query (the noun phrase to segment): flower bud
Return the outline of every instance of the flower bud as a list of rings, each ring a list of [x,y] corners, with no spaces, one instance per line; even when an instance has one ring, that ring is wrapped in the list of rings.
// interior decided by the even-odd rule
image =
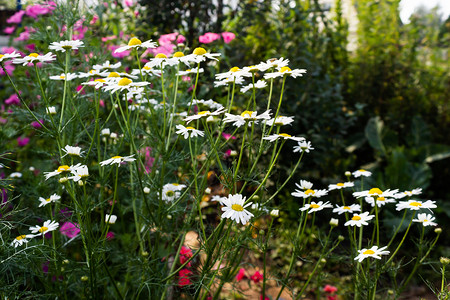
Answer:
[[[88,276],[85,276],[85,275],[81,277],[81,281],[88,281],[89,277],[88,279]]]
[[[105,214],[105,222],[110,224],[114,224],[116,222],[117,218],[117,217],[118,216],[114,215]]]
[[[143,257],[146,257],[150,254],[146,251],[142,251],[141,254]]]
[[[339,234],[338,239],[339,241],[343,241],[345,239],[344,236],[340,235]]]
[[[230,152],[230,156],[237,156],[238,155],[237,151],[233,150]]]
[[[209,187],[205,189],[205,194],[210,194],[211,193],[211,189]]]
[[[337,219],[331,218],[330,223],[329,221],[330,226],[334,227],[338,226],[339,222],[339,220]]]
[[[346,171],[345,174],[345,176],[350,177],[351,176],[351,172],[350,171]]]
[[[79,180],[78,183],[79,186],[83,186],[84,184],[85,183],[81,180]]]
[[[68,178],[67,177],[63,177],[59,179],[59,183],[63,183],[62,184],[67,182],[68,180]]]
[[[433,231],[436,231],[434,232],[438,234],[442,233],[442,229],[441,228],[437,228]]]
[[[66,259],[61,262],[64,264],[68,264],[69,262],[70,261]]]
[[[440,260],[441,264],[446,265],[448,265],[450,263],[450,259],[446,257],[441,257]]]
[[[149,194],[150,193],[150,189],[148,187],[144,187],[143,190],[143,191],[145,194]]]
[[[275,210],[275,209],[271,211],[270,214],[272,217],[278,217],[279,215],[279,210]]]

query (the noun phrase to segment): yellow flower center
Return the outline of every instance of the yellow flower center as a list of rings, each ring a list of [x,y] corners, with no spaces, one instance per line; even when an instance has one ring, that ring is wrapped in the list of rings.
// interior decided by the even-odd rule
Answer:
[[[143,69],[147,70],[151,70],[151,67],[147,66],[144,66]]]
[[[366,170],[362,169],[357,170],[360,172],[366,172]]]
[[[166,196],[171,197],[175,196],[174,195],[174,191],[170,190],[166,192]]]
[[[133,46],[141,45],[143,43],[137,38],[133,38],[129,41],[128,46],[132,47]]]
[[[422,204],[418,202],[414,201],[415,202],[411,202],[409,205],[411,206],[418,207],[422,206]]]
[[[321,206],[317,204],[311,204],[310,207],[313,208],[318,208]]]
[[[162,53],[158,53],[155,57],[156,58],[167,58],[167,56],[166,55]]]
[[[379,188],[373,188],[369,190],[369,195],[377,194],[379,195],[383,193]]]
[[[284,133],[282,133],[278,135],[285,137],[287,138],[292,136],[291,135]]]
[[[311,195],[315,194],[315,191],[311,190],[312,189],[307,189],[305,192],[305,194],[309,195],[310,193]]]
[[[241,117],[246,118],[250,118],[252,116],[253,112],[254,111],[246,111],[248,110],[244,111],[245,112],[241,113]]]
[[[361,220],[361,217],[356,215],[357,216],[353,216],[352,219],[352,220],[357,221]]]
[[[348,206],[344,206],[343,209],[349,210],[352,209]]]
[[[173,57],[178,57],[176,58],[181,57],[182,57],[185,55],[181,52],[175,52],[173,55]]]
[[[191,72],[191,69],[187,69],[186,72]]]
[[[58,78],[63,79],[65,78],[65,75],[59,75],[61,76]]]
[[[344,183],[337,183],[336,185],[340,187],[343,187],[344,185]]]
[[[30,57],[37,58],[39,55],[36,53],[30,53],[28,56]]]
[[[4,55],[2,54],[0,54],[0,59],[4,57]]]
[[[69,166],[67,165],[61,165],[63,166],[59,166],[57,170],[58,173],[62,172],[66,172],[69,171]]]
[[[112,159],[119,159],[123,157],[120,156],[116,156],[112,157]]]
[[[244,210],[243,206],[242,206],[238,204],[234,204],[230,207],[234,210],[236,211],[240,211],[239,212]]]
[[[207,53],[205,49],[201,47],[197,47],[199,48],[195,48],[193,52],[193,54],[198,55],[203,55]]]
[[[132,80],[131,80],[127,78],[122,78],[118,83],[119,86],[126,86],[132,83]]]
[[[195,130],[195,128],[191,127],[186,127],[186,129],[191,130]]]
[[[93,81],[100,82],[105,82],[105,80],[103,79],[96,79]]]
[[[378,196],[377,201],[385,201],[385,197],[379,197]]]
[[[17,240],[21,240],[25,238],[27,236],[25,235],[19,235],[21,236],[17,236],[16,239]]]
[[[42,233],[48,230],[48,229],[49,228],[44,226],[40,228],[39,231],[41,233]]]
[[[423,222],[428,222],[430,220],[424,219]]]
[[[364,251],[363,254],[366,255],[372,255],[376,253],[374,251],[369,249],[369,250]]]
[[[116,72],[112,72],[107,76],[111,78],[114,77],[115,78],[116,77],[120,77],[120,75]]]
[[[239,67],[234,67],[230,69],[230,72],[235,72],[239,71]]]
[[[248,67],[251,72],[255,72],[259,70],[258,69],[256,66],[253,65]]]
[[[62,46],[62,48],[68,50],[68,49],[72,49],[72,46],[70,45],[66,45]]]
[[[209,111],[201,111],[197,113],[199,114],[197,115],[203,115],[208,114],[211,112]]]
[[[89,73],[91,74],[93,74],[97,71],[93,70],[90,70]]]
[[[178,183],[174,183],[171,185],[178,186],[180,185]]]
[[[49,197],[47,200],[46,198],[46,202],[50,202],[51,200]]]
[[[282,67],[279,72],[283,73],[284,72],[288,72],[292,71],[290,68],[285,66],[286,67]]]

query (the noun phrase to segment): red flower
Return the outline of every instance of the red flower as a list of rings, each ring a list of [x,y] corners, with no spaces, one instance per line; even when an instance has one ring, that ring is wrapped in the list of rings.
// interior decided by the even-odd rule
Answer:
[[[192,273],[193,272],[187,269],[183,269],[179,271],[179,278],[178,285],[182,287],[182,286],[186,286],[191,284],[189,277]]]
[[[245,270],[244,268],[240,268],[236,276],[236,280],[239,281],[240,281],[244,279],[248,277],[245,274]]]
[[[324,292],[331,293],[336,293],[338,289],[334,286],[329,285],[325,285],[324,289],[323,287]]]
[[[263,275],[258,271],[257,271],[251,276],[250,280],[251,279],[255,284],[261,282],[259,281],[263,280]]]

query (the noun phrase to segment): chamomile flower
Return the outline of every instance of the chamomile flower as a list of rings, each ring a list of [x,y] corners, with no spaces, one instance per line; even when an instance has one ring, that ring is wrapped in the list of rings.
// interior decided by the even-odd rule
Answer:
[[[227,72],[219,73],[215,75],[215,78],[219,80],[227,79],[234,80],[238,78],[247,77],[252,77],[252,73],[248,71],[241,69],[237,67],[233,67]]]
[[[66,153],[63,157],[67,155],[81,157],[81,148],[76,146],[71,146],[67,145],[61,150],[64,151]]]
[[[46,113],[51,115],[55,115],[56,113],[56,108],[55,106],[51,106],[47,108],[46,109]]]
[[[386,246],[379,248],[377,247],[379,246],[373,246],[372,248],[368,249],[364,248],[360,250],[358,250],[359,255],[354,258],[354,260],[359,260],[357,261],[361,262],[366,258],[371,257],[377,259],[381,259],[381,255],[389,255],[390,253],[390,251],[384,250],[388,247]]]
[[[100,163],[101,166],[116,164],[120,167],[121,163],[124,162],[131,162],[136,160],[137,159],[133,158],[134,154],[133,155],[127,156],[121,157],[123,156],[115,156],[109,159],[105,160],[101,162]]]
[[[46,199],[42,197],[39,197],[39,201],[40,201],[39,207],[40,207],[44,206],[53,202],[55,202],[61,199],[60,195],[54,194],[48,198]]]
[[[223,218],[228,218],[239,223],[239,222],[244,226],[254,215],[250,212],[245,209],[246,207],[251,206],[251,202],[245,204],[245,200],[246,198],[239,194],[233,195],[229,194],[228,197],[222,200],[224,207],[220,208],[225,212],[220,216]]]
[[[295,78],[299,76],[303,76],[304,73],[306,73],[306,69],[297,69],[291,70],[289,67],[286,66],[279,68],[280,69],[276,72],[268,73],[264,74],[264,78],[267,79],[275,78],[279,77],[290,76],[294,78]]]
[[[219,109],[217,109],[217,110],[213,112],[207,111],[200,111],[195,115],[189,116],[184,119],[187,123],[188,125],[191,121],[196,120],[202,118],[207,118],[211,116],[216,116],[221,114],[225,112],[225,109],[223,108]]]
[[[94,79],[96,80],[80,83],[83,85],[92,86],[96,89],[98,89],[103,87],[108,84],[107,83],[105,79],[100,78],[98,79]]]
[[[192,104],[199,106],[199,105],[203,105],[208,107],[212,109],[222,109],[224,108],[222,104],[218,103],[211,99],[207,100],[199,99],[194,99],[192,102]]]
[[[30,239],[36,236],[34,235],[29,234],[25,235],[20,235],[18,236],[12,241],[11,246],[14,246],[16,248],[19,246],[23,245],[24,243],[28,243],[29,239]]]
[[[65,74],[63,73],[59,75],[49,76],[49,79],[54,80],[59,80],[66,81],[64,80],[70,81],[74,79],[78,78],[78,75],[74,73],[69,73]]]
[[[354,183],[352,182],[343,182],[345,183],[330,184],[328,187],[328,189],[329,191],[339,189],[350,187],[353,187],[354,185]]]
[[[56,230],[59,226],[59,223],[55,221],[48,220],[44,222],[45,223],[41,226],[37,225],[29,228],[32,233],[37,233],[36,237],[37,236],[43,235],[51,231],[52,231]]]
[[[254,122],[256,125],[259,120],[269,120],[270,118],[270,110],[266,110],[263,114],[259,115],[256,111],[245,111],[239,115],[234,115],[227,113],[225,113],[225,117],[223,120],[224,123],[228,123],[232,122],[234,126],[239,127],[247,123],[250,125],[250,122]]]
[[[415,210],[424,209],[428,209],[430,210],[437,207],[435,204],[436,201],[428,200],[424,202],[417,200],[410,200],[406,201],[402,201],[396,204],[396,210],[399,211],[405,209]]]
[[[116,220],[117,222],[117,217],[118,216],[114,215],[105,214],[105,223],[114,224],[115,224]]]
[[[57,51],[65,52],[71,50],[76,50],[79,48],[84,47],[84,45],[83,41],[77,40],[64,40],[66,41],[56,42],[52,42],[49,47],[49,49]]]
[[[147,85],[151,83],[147,82],[133,82],[131,79],[127,78],[122,78],[116,82],[107,82],[106,86],[102,87],[104,91],[109,91],[112,93],[119,91],[130,90],[130,88],[146,86]]]
[[[183,135],[184,139],[188,139],[190,137],[204,136],[204,132],[199,130],[197,130],[193,127],[186,127],[182,125],[176,125],[176,129],[178,129],[176,132],[176,134]]]
[[[286,67],[289,63],[289,59],[279,58],[280,59],[273,58],[272,59],[268,59],[266,62],[262,62],[256,66],[260,71],[265,71],[271,68],[279,68]]]
[[[360,205],[358,204],[353,204],[349,206],[337,206],[337,207],[333,209],[333,213],[337,213],[340,215],[343,213],[352,213],[361,211]]]
[[[376,216],[372,215],[369,215],[369,212],[363,212],[365,213],[358,214],[354,214],[351,220],[347,221],[344,225],[345,226],[355,226],[360,227],[363,225],[368,225],[367,221],[368,221],[374,218]]]
[[[375,199],[378,207],[379,207],[383,206],[388,203],[396,203],[396,200],[391,198],[382,197],[378,197],[378,196],[376,197],[365,197],[365,201],[371,205],[373,208],[375,205]]]
[[[383,191],[378,188],[372,188],[372,189],[364,191],[356,192],[353,193],[353,196],[357,198],[364,197],[378,197],[393,198],[395,194],[399,193],[398,192],[398,189],[392,190],[388,189],[388,190]]]
[[[16,58],[21,56],[20,54],[15,52],[14,50],[12,53],[10,53],[0,54],[0,63],[7,60]]]
[[[153,68],[156,67],[163,69],[166,66],[172,66],[178,64],[178,60],[175,60],[167,57],[166,55],[162,53],[158,53],[154,58],[150,59],[151,60],[144,65],[147,67]]]
[[[214,195],[211,197],[211,201],[215,201],[213,202],[217,201],[222,205],[224,205],[223,201],[226,199],[227,199],[227,197],[223,197],[218,195]]]
[[[294,118],[292,117],[279,116],[274,119],[273,118],[263,122],[269,126],[272,126],[273,124],[276,126],[290,125],[294,120]]]
[[[296,191],[290,194],[295,197],[306,198],[312,197],[319,198],[328,194],[328,191],[323,189],[319,190],[314,189],[308,189],[304,191],[296,190],[294,190]]]
[[[220,53],[208,53],[204,48],[198,47],[199,48],[195,48],[192,54],[190,54],[191,58],[195,63],[199,63],[206,60],[207,58],[209,59],[218,61],[217,57],[221,55]]]
[[[310,141],[303,140],[298,142],[298,145],[293,147],[293,152],[304,152],[308,153],[312,150],[314,150],[314,148],[312,146]]]
[[[394,196],[396,199],[400,199],[406,197],[410,197],[414,195],[418,195],[422,194],[422,188],[417,188],[410,191],[406,191],[399,193]]]
[[[29,55],[22,58],[16,58],[12,61],[14,65],[15,64],[21,64],[24,66],[30,63],[49,62],[56,60],[56,55],[54,55],[54,54],[50,52],[44,55],[40,55],[36,53],[30,53]]]
[[[105,128],[101,130],[101,135],[104,136],[108,136],[112,133],[111,132],[109,128]]]
[[[140,75],[142,71],[143,76],[144,75],[153,76],[161,76],[161,71],[145,65],[144,66],[141,70],[137,69],[133,69],[131,73],[133,75]]]
[[[203,68],[197,69],[199,68],[191,68],[193,69],[188,69],[184,71],[179,71],[177,74],[177,76],[186,76],[190,75],[197,74],[197,72],[199,73],[203,73],[204,71],[204,69]]]
[[[357,178],[358,177],[362,176],[366,177],[370,177],[372,174],[371,172],[363,169],[359,169],[359,170],[353,172],[352,175]]]
[[[79,164],[75,166],[62,165],[57,168],[57,170],[50,172],[44,172],[45,178],[46,180],[52,177],[59,175],[63,175],[68,173],[71,172],[72,169],[81,164]]]
[[[172,56],[171,60],[175,62],[175,64],[178,64],[182,62],[189,67],[191,62],[195,62],[194,59],[195,58],[191,55],[186,55],[183,53],[179,51],[176,51]]]
[[[293,140],[299,142],[304,140],[304,138],[302,137],[294,137],[290,135],[285,133],[280,133],[282,134],[271,134],[273,135],[263,137],[264,140],[268,140],[270,142],[274,142],[274,141],[279,139],[288,140],[288,139]]]
[[[120,53],[130,49],[135,49],[144,48],[148,49],[149,48],[156,48],[157,46],[158,45],[154,42],[153,42],[150,40],[143,42],[142,41],[135,37],[133,37],[128,43],[128,45],[120,47],[114,51],[116,52],[114,53]]]
[[[300,184],[295,183],[295,184],[299,189],[306,190],[311,189],[313,187],[313,183],[310,182],[305,180],[300,180]]]
[[[93,69],[96,70],[106,70],[117,69],[121,67],[121,62],[119,62],[115,64],[111,64],[108,59],[104,64],[97,65],[99,64],[93,66]]]
[[[22,177],[22,173],[18,172],[14,172],[10,174],[9,177],[12,178],[20,178]]]
[[[298,210],[303,211],[304,211],[309,209],[308,213],[319,211],[325,208],[331,208],[333,207],[328,201],[324,203],[322,202],[324,201],[315,202],[313,201],[309,204],[304,204],[306,205]]]
[[[259,80],[254,84],[252,83],[246,86],[242,87],[240,91],[243,93],[245,93],[250,90],[254,88],[257,89],[262,89],[266,87],[267,87],[267,82],[264,80]]]
[[[100,76],[103,77],[105,77],[109,74],[106,72],[102,72],[99,70],[93,69],[88,72],[79,72],[77,76],[79,77],[77,78],[84,78]]]
[[[75,182],[77,182],[88,177],[89,175],[89,171],[87,166],[85,165],[81,165],[76,167],[71,170],[71,173],[73,176],[67,178],[72,180]]]
[[[166,202],[171,202],[177,199],[181,196],[181,193],[179,187],[172,184],[167,184],[163,186],[162,191],[162,200]],[[186,186],[184,185],[179,185],[184,187]]]
[[[244,82],[244,78],[240,77],[229,77],[219,81],[214,81],[214,87],[226,86],[234,84],[235,85],[242,85]]]
[[[413,219],[413,222],[417,222],[422,223],[423,226],[437,226],[438,224],[434,222],[432,222],[436,219],[430,214],[422,213],[417,215],[417,219]]]

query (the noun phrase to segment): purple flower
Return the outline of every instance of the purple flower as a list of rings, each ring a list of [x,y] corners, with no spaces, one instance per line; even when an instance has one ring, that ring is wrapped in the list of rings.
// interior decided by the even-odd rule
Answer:
[[[18,24],[21,23],[23,16],[25,13],[26,12],[22,10],[17,12],[14,15],[9,18],[8,18],[6,22],[9,24],[14,23]]]
[[[108,232],[106,236],[107,241],[108,240],[111,240],[115,238],[115,233],[113,232]]]
[[[65,222],[60,228],[60,233],[70,238],[73,238],[77,236],[80,232],[79,226],[77,223]]]
[[[25,137],[19,137],[18,136],[17,141],[19,147],[23,147],[27,145],[29,143],[30,139],[31,138]]]
[[[3,101],[7,105],[15,105],[19,106],[20,104],[20,100],[17,94],[12,94],[10,97]],[[19,92],[20,94],[20,91]]]
[[[44,121],[45,120],[41,119],[38,121],[40,122],[36,121],[31,122],[31,126],[36,129],[38,129],[42,128],[42,125]]]
[[[71,210],[70,212],[68,208],[62,208],[59,213],[65,218],[69,218],[72,214]]]

